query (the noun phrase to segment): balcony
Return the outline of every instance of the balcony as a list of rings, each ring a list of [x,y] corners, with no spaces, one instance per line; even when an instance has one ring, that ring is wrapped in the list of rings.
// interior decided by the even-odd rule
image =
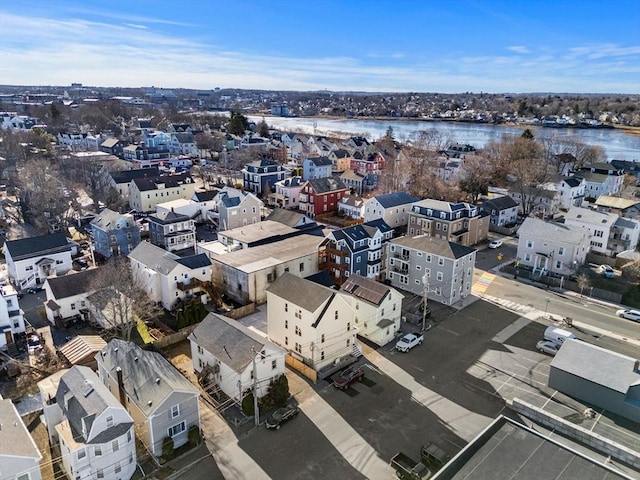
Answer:
[[[202,282],[198,279],[196,278],[192,278],[185,282],[177,282],[177,286],[178,290],[182,291],[186,291],[201,287]]]

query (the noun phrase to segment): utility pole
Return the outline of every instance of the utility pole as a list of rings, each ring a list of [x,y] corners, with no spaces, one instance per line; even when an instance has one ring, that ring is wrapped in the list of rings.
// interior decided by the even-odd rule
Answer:
[[[423,302],[422,309],[423,309],[422,316],[422,330],[424,331],[426,327],[426,315],[427,307],[428,285],[428,278],[426,273],[425,273],[422,278],[423,286],[423,299],[422,304]]]
[[[256,358],[256,353],[254,347],[251,348],[253,355],[252,361],[253,363],[253,389],[254,409],[255,427],[259,426],[260,422],[259,417],[259,412],[257,392],[257,381]]]

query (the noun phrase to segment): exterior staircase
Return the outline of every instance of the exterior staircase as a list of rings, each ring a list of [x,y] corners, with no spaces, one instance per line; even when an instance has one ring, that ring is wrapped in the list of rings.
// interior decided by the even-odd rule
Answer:
[[[16,343],[9,343],[11,344],[7,344],[7,354],[12,357],[16,357],[19,355],[19,351],[18,347]]]

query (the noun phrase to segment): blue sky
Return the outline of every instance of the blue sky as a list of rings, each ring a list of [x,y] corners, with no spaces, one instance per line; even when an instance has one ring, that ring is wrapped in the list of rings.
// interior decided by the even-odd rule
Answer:
[[[282,1],[154,0],[101,0],[0,1],[0,84],[65,85],[75,82],[98,86],[145,86],[211,89],[215,87],[291,90],[458,92],[529,92],[640,93],[640,0],[553,0],[362,0]]]

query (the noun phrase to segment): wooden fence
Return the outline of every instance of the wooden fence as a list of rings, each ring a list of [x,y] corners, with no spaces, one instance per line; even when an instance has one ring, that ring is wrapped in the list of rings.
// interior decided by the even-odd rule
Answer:
[[[306,377],[315,383],[317,383],[317,372],[313,369],[294,357],[290,354],[285,355],[285,363],[291,368],[299,372]]]

